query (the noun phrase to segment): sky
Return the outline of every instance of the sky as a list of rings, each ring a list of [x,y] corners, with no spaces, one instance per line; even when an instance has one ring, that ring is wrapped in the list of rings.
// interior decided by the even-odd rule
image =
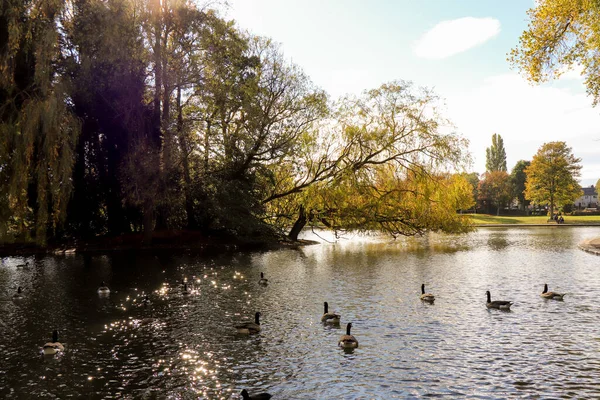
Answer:
[[[585,187],[595,183],[600,177],[600,107],[593,108],[591,98],[586,95],[582,77],[577,70],[569,71],[558,80],[541,85],[532,85],[507,62],[507,53],[518,44],[518,38],[527,26],[527,10],[535,5],[533,0],[310,0],[229,0],[226,17],[236,20],[238,26],[254,34],[269,37],[279,43],[285,56],[303,69],[316,85],[327,91],[332,99],[347,94],[357,94],[394,80],[412,81],[415,85],[431,88],[444,99],[447,117],[454,123],[457,132],[468,139],[473,160],[472,172],[485,173],[485,152],[495,132],[504,139],[509,173],[518,160],[531,160],[542,144],[552,141],[564,141],[582,161],[581,182]]]

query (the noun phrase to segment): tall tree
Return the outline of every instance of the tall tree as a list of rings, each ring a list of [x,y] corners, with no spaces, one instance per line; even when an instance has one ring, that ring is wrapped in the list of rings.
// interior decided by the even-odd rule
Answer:
[[[501,171],[507,171],[506,158],[506,153],[505,151],[502,137],[498,134],[493,134],[492,139],[492,145],[486,149],[486,169],[488,172]]]
[[[581,195],[582,191],[577,179],[580,175],[581,165],[578,163],[582,160],[574,156],[570,147],[568,147],[564,141],[546,143],[542,145],[534,157],[530,165],[524,172],[527,174],[525,195],[526,199],[537,202],[539,204],[550,204],[549,215],[552,216],[556,205],[560,206],[572,202]]]
[[[56,0],[4,1],[0,7],[0,240],[10,240],[15,236],[35,239],[40,245],[45,243],[49,233],[54,233],[63,223],[72,189],[71,178],[75,147],[80,129],[79,122],[73,115],[68,82],[60,75],[59,66],[63,50],[59,21],[65,9],[65,2]]]
[[[497,214],[498,216],[501,208],[511,201],[512,195],[510,180],[508,173],[504,171],[493,171],[491,172],[486,172],[479,184],[479,199],[487,203],[488,207],[488,213],[490,210],[490,206],[492,205],[496,206]]]
[[[333,120],[328,121],[302,137],[298,150],[273,167],[273,183],[270,192],[263,202],[269,205],[274,215],[280,216],[285,214],[282,210],[301,210],[289,236],[294,240],[303,225],[311,221],[319,221],[328,225],[356,229],[381,229],[396,235],[421,233],[427,230],[457,231],[463,228],[456,214],[456,208],[446,201],[434,204],[443,180],[441,176],[445,168],[460,168],[467,158],[463,152],[464,140],[456,134],[440,132],[440,127],[448,122],[437,109],[438,99],[429,89],[415,90],[410,82],[396,81],[366,92],[360,97],[347,97],[338,104]]]
[[[530,166],[531,162],[523,160],[519,160],[513,168],[510,177],[513,190],[513,196],[517,199],[522,210],[525,211],[527,206],[529,205],[529,201],[525,197],[525,189],[526,175],[525,170]]]
[[[594,106],[600,99],[600,59],[598,55],[600,48],[600,2],[592,0],[546,0],[536,2],[536,6],[528,11],[530,22],[527,30],[523,32],[519,40],[519,45],[510,52],[509,59],[531,82],[539,83],[556,78],[575,66],[583,67],[582,74],[585,78],[588,93],[592,96]]]
[[[134,3],[127,0],[90,0],[73,2],[72,17],[64,21],[69,45],[66,72],[72,83],[72,95],[75,112],[82,122],[82,132],[77,154],[74,177],[75,191],[69,212],[72,227],[80,235],[112,234],[117,235],[131,230],[137,216],[125,200],[128,194],[122,185],[121,172],[128,153],[133,150],[132,144],[145,140],[157,147],[160,139],[154,132],[151,117],[151,109],[146,105],[145,92],[146,87],[147,55],[140,30],[142,15]],[[140,175],[148,172],[140,169]]]

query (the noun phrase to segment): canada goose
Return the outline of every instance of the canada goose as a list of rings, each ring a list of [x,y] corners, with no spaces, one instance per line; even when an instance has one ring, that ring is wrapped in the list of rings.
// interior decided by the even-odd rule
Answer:
[[[63,352],[64,350],[64,346],[59,342],[58,341],[58,331],[54,330],[52,336],[52,342],[49,342],[43,345],[43,353],[46,355],[53,355],[59,352]]]
[[[266,400],[271,399],[272,395],[268,393],[262,393],[253,395],[249,395],[248,391],[244,388],[241,393],[242,399],[245,400]]]
[[[16,265],[16,268],[25,268],[29,266],[29,262],[28,261],[23,264],[20,264]]]
[[[260,312],[256,312],[255,314],[255,318],[254,322],[243,322],[235,326],[236,329],[238,333],[243,334],[251,334],[260,332],[261,328],[260,325],[259,318],[261,314]]]
[[[149,296],[149,295],[146,294],[143,300],[142,299],[142,304],[145,306],[149,306],[151,303]]]
[[[489,308],[494,308],[502,310],[510,310],[510,308],[513,303],[514,302],[506,301],[491,301],[491,296],[490,291],[486,291],[487,299],[486,307]]]
[[[183,295],[187,295],[191,294],[191,289],[189,289],[187,283],[184,283],[182,293]]]
[[[548,292],[548,285],[546,284],[544,284],[544,289],[542,293],[541,292],[541,297],[546,298],[544,299],[563,300],[564,294],[562,294],[554,292]]]
[[[335,324],[339,324],[340,322],[340,315],[332,312],[328,312],[328,303],[324,301],[324,312],[322,317],[321,318],[321,322],[331,323]]]
[[[343,348],[354,348],[358,347],[358,342],[355,337],[351,335],[351,331],[352,323],[348,323],[347,325],[346,334],[341,336],[339,340],[338,345]]]
[[[102,295],[106,295],[110,294],[110,290],[106,285],[104,281],[102,281],[100,286],[97,290],[97,293]]]
[[[429,293],[425,293],[425,284],[423,284],[422,283],[421,288],[422,293],[420,297],[421,300],[426,302],[433,303],[435,300],[435,296]]]
[[[261,279],[260,277],[259,284],[262,285],[268,285],[268,279],[264,278],[264,273],[262,272],[260,273]]]
[[[17,289],[17,293],[14,294],[12,298],[15,300],[18,300],[23,299],[22,291],[22,287],[19,286]]]

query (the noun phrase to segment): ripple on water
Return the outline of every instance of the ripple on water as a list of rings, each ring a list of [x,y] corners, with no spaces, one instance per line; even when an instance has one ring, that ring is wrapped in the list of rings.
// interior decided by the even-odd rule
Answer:
[[[23,302],[0,301],[0,351],[3,355],[3,366],[0,370],[0,397],[19,398],[25,393],[41,397],[145,398],[236,398],[243,387],[253,392],[269,391],[277,398],[309,399],[316,398],[483,398],[598,398],[600,394],[600,335],[595,328],[600,312],[595,300],[600,294],[600,277],[595,268],[597,258],[576,249],[577,242],[599,233],[595,228],[551,230],[489,229],[462,236],[431,235],[422,239],[348,241],[332,245],[311,246],[300,250],[225,254],[217,256],[119,254],[110,256],[43,257],[33,260],[28,271],[10,267],[23,260],[9,260],[0,269],[0,292],[8,299],[19,285],[26,289]],[[67,351],[61,358],[40,357],[39,349],[57,328]],[[262,331],[256,335],[237,335],[233,327],[239,319],[250,318],[260,310]],[[349,321],[361,347],[347,353],[336,346]],[[323,300],[343,316],[339,327],[320,324]],[[512,312],[485,309],[485,290],[495,298],[514,301]],[[545,282],[554,290],[568,293],[563,302],[543,300],[539,295]],[[433,305],[419,301],[421,283],[437,297]],[[95,291],[102,280],[112,288],[109,297],[99,298]],[[269,286],[258,285],[259,272],[265,272]],[[191,295],[181,293],[184,280],[189,286]],[[148,293],[152,303],[146,307],[142,301]]]

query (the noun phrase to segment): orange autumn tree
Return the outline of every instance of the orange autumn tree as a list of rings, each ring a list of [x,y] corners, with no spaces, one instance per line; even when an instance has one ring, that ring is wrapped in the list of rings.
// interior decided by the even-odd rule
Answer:
[[[509,174],[505,171],[493,171],[491,172],[486,172],[483,179],[479,183],[479,200],[485,201],[488,206],[488,211],[490,205],[495,205],[497,208],[497,215],[499,215],[500,208],[510,202],[512,198],[512,193]]]

